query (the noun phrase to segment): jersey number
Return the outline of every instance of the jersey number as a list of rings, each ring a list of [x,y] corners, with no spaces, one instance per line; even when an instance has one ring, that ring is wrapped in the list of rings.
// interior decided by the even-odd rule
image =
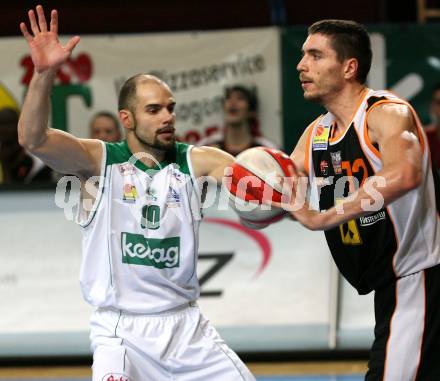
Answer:
[[[360,184],[361,187],[365,181],[368,177],[368,170],[363,158],[359,158],[354,161],[352,165],[349,161],[343,161],[341,166],[346,173],[349,183],[349,190],[352,194],[359,187],[355,185],[353,173],[358,173],[362,171],[362,178]],[[351,220],[346,223],[339,226],[341,235],[341,238],[344,245],[361,245],[362,241],[356,221],[357,220]]]
[[[145,205],[142,209],[141,227],[144,229],[146,228],[155,230],[159,228],[160,226],[160,207],[157,205]]]

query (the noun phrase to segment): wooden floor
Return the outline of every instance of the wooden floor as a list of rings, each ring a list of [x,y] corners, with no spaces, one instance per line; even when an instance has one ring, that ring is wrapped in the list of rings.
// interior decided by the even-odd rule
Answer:
[[[365,373],[367,369],[367,362],[353,361],[345,361],[343,362],[295,362],[290,363],[286,362],[280,363],[249,363],[247,364],[252,373],[258,376],[271,375],[296,375],[319,374],[324,374],[331,375],[336,374],[340,375],[342,374]]]
[[[331,375],[336,374],[342,374],[365,373],[367,365],[366,362],[354,361],[346,361],[342,362],[291,362],[273,363],[247,363],[248,367],[256,376],[275,375],[296,375],[319,374]],[[25,377],[30,379],[41,377],[51,378],[68,377],[91,377],[91,370],[87,367],[72,367],[0,367],[0,378],[4,377],[13,378],[21,378]]]

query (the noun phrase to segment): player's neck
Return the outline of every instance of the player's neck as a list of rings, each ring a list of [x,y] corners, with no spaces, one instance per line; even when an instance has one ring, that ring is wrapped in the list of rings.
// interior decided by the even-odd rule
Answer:
[[[127,143],[130,150],[132,154],[136,156],[136,158],[148,167],[154,167],[165,159],[166,151],[156,149],[148,145],[144,144],[136,138],[130,138],[127,134]]]
[[[336,134],[340,133],[349,127],[356,112],[368,89],[365,85],[358,84],[344,87],[336,96],[329,97],[330,99],[324,105],[329,112],[334,115],[337,127]]]

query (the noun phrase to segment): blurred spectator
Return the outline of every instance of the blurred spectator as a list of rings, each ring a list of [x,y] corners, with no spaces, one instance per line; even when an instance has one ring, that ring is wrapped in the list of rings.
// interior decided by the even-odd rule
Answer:
[[[11,184],[43,182],[48,182],[52,181],[52,172],[50,168],[44,165],[42,161],[32,155],[28,154],[18,143],[17,125],[19,116],[17,111],[13,108],[5,107],[0,110],[0,184]]]
[[[254,92],[243,86],[239,85],[235,85],[225,89],[225,97],[223,105],[224,111],[224,126],[223,130],[200,140],[197,145],[204,145],[217,147],[235,156],[244,150],[252,147],[261,146],[267,146],[275,149],[277,145],[261,136],[259,130],[259,126],[257,114],[258,108],[258,101]]]
[[[95,114],[90,121],[89,130],[90,137],[94,139],[99,139],[103,141],[112,143],[121,141],[122,137],[118,118],[114,114],[106,111],[102,111]]]
[[[433,163],[439,171],[440,167],[440,82],[434,88],[432,95],[430,110],[432,121],[430,125],[426,126],[425,130],[428,138]]]

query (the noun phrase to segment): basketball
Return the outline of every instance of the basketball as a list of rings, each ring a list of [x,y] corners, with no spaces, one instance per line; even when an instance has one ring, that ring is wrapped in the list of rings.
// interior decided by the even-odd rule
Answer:
[[[291,176],[291,172],[295,172],[295,166],[290,157],[283,152],[275,149],[263,147],[256,147],[245,150],[237,156],[232,168],[232,180],[228,188],[230,205],[238,214],[243,225],[255,229],[260,229],[265,227],[274,222],[278,221],[284,217],[286,211],[281,208],[277,208],[264,203],[271,200],[280,203],[282,198],[284,179]]]

